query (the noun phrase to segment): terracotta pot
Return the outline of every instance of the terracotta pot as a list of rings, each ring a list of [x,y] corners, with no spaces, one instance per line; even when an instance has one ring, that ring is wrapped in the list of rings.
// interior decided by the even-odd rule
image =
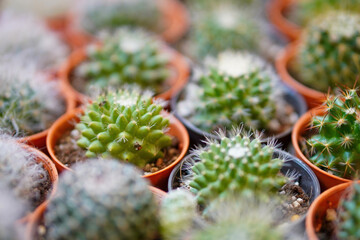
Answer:
[[[171,164],[165,168],[157,172],[143,176],[150,181],[152,185],[159,187],[166,187],[167,180],[173,168],[182,160],[186,153],[188,149],[189,145],[189,136],[187,132],[185,127],[181,123],[181,122],[174,117],[171,117],[170,125],[168,133],[170,135],[175,136],[180,140],[179,147],[181,150],[180,154],[176,160]],[[70,168],[65,166],[55,155],[55,147],[58,141],[62,136],[65,132],[74,129],[74,124],[80,121],[80,117],[83,112],[83,109],[79,108],[64,115],[55,122],[49,131],[49,135],[47,139],[47,149],[51,157],[57,168],[60,173],[65,170],[70,170]],[[166,115],[167,113],[163,113]]]
[[[70,23],[70,15],[63,15],[65,16],[61,16],[53,18],[49,18],[45,19],[46,24],[48,27],[48,28],[52,30],[60,33],[65,35],[65,34]]]
[[[278,73],[283,81],[294,89],[304,97],[306,101],[309,108],[313,108],[321,105],[326,98],[326,93],[321,92],[310,88],[304,85],[295,79],[290,75],[289,71],[290,63],[295,57],[299,48],[299,42],[294,42],[287,46],[279,55],[276,60],[276,68]]]
[[[288,20],[284,15],[289,8],[297,1],[295,0],[273,0],[271,1],[270,1],[267,7],[267,11],[268,17],[271,22],[276,28],[277,30],[287,37],[288,40],[292,41],[297,40],[300,36],[302,31],[301,27],[294,23]]]
[[[311,123],[311,118],[314,116],[322,116],[326,114],[324,108],[316,108],[318,109],[313,109],[309,111],[301,117],[295,125],[292,134],[292,143],[294,147],[295,151],[297,157],[308,165],[313,171],[316,175],[320,183],[322,191],[332,187],[343,183],[350,182],[351,180],[343,178],[330,174],[314,165],[303,153],[300,148],[299,141],[303,138],[303,134],[308,130]]]
[[[349,183],[344,183],[336,186],[327,190],[320,195],[312,204],[309,209],[308,214],[306,218],[306,233],[309,239],[310,240],[319,240],[316,233],[320,230],[322,226],[323,220],[326,216],[326,211],[329,209],[337,209],[339,203],[342,198],[347,192],[352,183],[353,182],[347,182]]]
[[[35,240],[35,236],[38,225],[40,224],[43,219],[45,211],[47,207],[47,203],[46,205],[41,206],[41,208],[39,207],[29,219],[27,225],[26,224],[25,240]],[[157,200],[161,201],[166,195],[166,192],[163,191],[157,188],[153,187],[150,186],[150,190],[152,191],[155,196]]]
[[[164,25],[164,30],[159,34],[163,40],[169,43],[175,43],[183,37],[187,31],[189,27],[189,15],[186,8],[183,3],[177,0],[156,0],[158,6],[162,15],[162,21]],[[67,30],[66,38],[70,46],[74,48],[74,49],[83,47],[89,43],[94,40],[94,37],[87,33],[81,30],[76,27],[72,27]],[[71,16],[71,22],[76,22],[76,16]]]
[[[181,54],[174,50],[168,47],[163,47],[165,53],[170,55],[169,69],[173,71],[172,76],[168,79],[166,81],[170,87],[168,90],[155,96],[155,98],[169,100],[180,91],[186,84],[189,78],[190,72],[190,67],[186,59]],[[89,97],[79,92],[72,87],[70,77],[71,73],[81,62],[85,61],[87,57],[85,47],[74,51],[69,57],[67,61],[63,65],[60,70],[59,75],[62,85],[66,92],[70,93],[77,102],[81,104],[89,101]]]

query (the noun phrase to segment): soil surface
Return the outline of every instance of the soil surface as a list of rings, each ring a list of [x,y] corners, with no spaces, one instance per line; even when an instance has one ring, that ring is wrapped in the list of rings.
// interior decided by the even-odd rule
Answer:
[[[31,209],[34,210],[47,199],[48,196],[52,189],[52,184],[50,176],[48,172],[46,170],[46,176],[43,176],[46,180],[40,184],[34,189],[31,190],[33,191],[29,193],[31,196]]]

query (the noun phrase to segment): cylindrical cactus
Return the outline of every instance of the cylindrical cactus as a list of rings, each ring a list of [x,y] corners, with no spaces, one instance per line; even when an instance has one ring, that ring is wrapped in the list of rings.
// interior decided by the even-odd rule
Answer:
[[[77,124],[76,128],[80,131],[82,136],[78,141],[78,145],[83,148],[87,149],[86,157],[94,157],[100,154],[104,157],[112,156],[120,160],[127,161],[143,168],[145,164],[163,155],[163,149],[171,144],[171,137],[165,134],[170,120],[160,114],[163,109],[162,105],[156,103],[152,103],[151,97],[142,94],[134,89],[131,90],[120,90],[116,93],[110,92],[104,95],[99,96],[96,101],[88,105],[84,115],[81,118],[81,123]]]
[[[330,173],[345,178],[351,178],[356,176],[360,167],[360,127],[359,118],[360,98],[357,93],[357,89],[347,89],[336,97],[333,96],[329,96],[324,104],[326,109],[326,113],[325,116],[315,116],[312,120],[312,128],[316,130],[316,134],[312,136],[307,140],[307,144],[310,148],[309,159],[313,164]]]
[[[56,194],[51,200],[45,214],[45,223],[48,227],[47,237],[54,240],[71,238],[76,239],[106,239],[110,240],[115,239],[153,239],[159,230],[158,215],[158,206],[150,189],[146,180],[141,177],[139,171],[132,166],[120,163],[115,160],[107,160],[98,159],[91,160],[75,165],[73,172],[65,172],[60,178],[59,185]]]
[[[307,85],[315,89],[323,92],[327,92],[329,88],[334,89],[340,85],[343,86],[353,87],[357,79],[360,68],[359,64],[360,60],[360,15],[343,12],[331,12],[323,16],[320,16],[312,21],[308,26],[304,33],[294,67],[302,82]]]

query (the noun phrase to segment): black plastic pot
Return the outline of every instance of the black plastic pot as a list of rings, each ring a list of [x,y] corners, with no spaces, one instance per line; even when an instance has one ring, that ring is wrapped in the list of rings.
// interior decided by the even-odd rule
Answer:
[[[191,149],[195,146],[200,145],[204,145],[204,139],[208,138],[221,140],[218,136],[204,131],[200,129],[188,120],[177,113],[177,103],[183,93],[184,90],[178,94],[173,98],[171,100],[171,109],[176,117],[178,119],[182,122],[187,129],[190,137],[190,145],[189,149]],[[299,117],[304,114],[307,110],[307,106],[305,101],[302,96],[286,85],[281,83],[284,89],[282,97],[292,106]],[[277,139],[283,149],[286,149],[287,145],[291,142],[291,137],[292,127],[287,130],[279,134],[273,136],[273,138]],[[265,143],[268,139],[264,139]]]

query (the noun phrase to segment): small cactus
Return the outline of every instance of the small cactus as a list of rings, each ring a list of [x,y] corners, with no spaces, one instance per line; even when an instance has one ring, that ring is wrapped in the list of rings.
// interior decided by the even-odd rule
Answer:
[[[160,212],[160,217],[161,233],[162,237],[166,240],[170,240],[179,239],[188,232],[189,232],[197,215],[197,210],[196,201],[193,195],[186,190],[182,189],[176,189],[178,190],[170,191],[169,193],[162,201]]]
[[[94,87],[102,89],[106,89],[108,86],[117,89],[127,84],[134,84],[144,89],[146,88],[157,93],[161,92],[164,81],[169,77],[169,70],[168,66],[169,60],[167,55],[163,53],[161,41],[150,35],[146,32],[140,29],[120,28],[115,34],[104,38],[104,45],[101,47],[91,46],[88,50],[88,60],[81,64],[77,70],[77,75],[85,79],[88,83],[87,92],[91,92]]]
[[[149,189],[147,181],[140,177],[140,173],[132,166],[109,159],[105,160],[99,159],[94,159],[75,165],[74,172],[66,172],[61,176],[56,194],[51,200],[45,214],[45,224],[52,227],[48,227],[47,237],[54,240],[71,238],[76,239],[127,239],[131,240],[136,239],[153,239],[159,230],[158,215],[158,207],[153,195]]]
[[[359,136],[360,126],[359,118],[360,102],[360,98],[357,93],[357,89],[345,89],[342,93],[335,97],[330,95],[324,103],[326,116],[314,116],[312,120],[312,128],[317,131],[315,135],[311,136],[307,141],[307,145],[311,148],[309,155],[309,160],[318,167],[332,174],[345,178],[351,178],[355,176],[360,168],[360,140]]]
[[[295,60],[294,67],[301,81],[305,84],[315,89],[323,92],[327,92],[329,88],[333,89],[340,86],[354,87],[360,69],[359,65],[360,59],[360,15],[343,12],[330,12],[313,20],[308,26],[303,35],[298,55]]]
[[[152,99],[145,94],[141,95],[139,91],[133,89],[129,90],[120,90],[116,93],[110,92],[105,95],[101,95],[94,103],[88,105],[83,116],[81,118],[81,122],[75,127],[80,131],[82,136],[78,141],[78,145],[87,150],[86,157],[94,157],[99,154],[105,157],[111,156],[134,164],[142,168],[151,161],[163,156],[163,149],[171,145],[171,140],[170,136],[166,135],[166,130],[169,125],[169,119],[160,115],[163,108],[159,103],[152,103]]]

